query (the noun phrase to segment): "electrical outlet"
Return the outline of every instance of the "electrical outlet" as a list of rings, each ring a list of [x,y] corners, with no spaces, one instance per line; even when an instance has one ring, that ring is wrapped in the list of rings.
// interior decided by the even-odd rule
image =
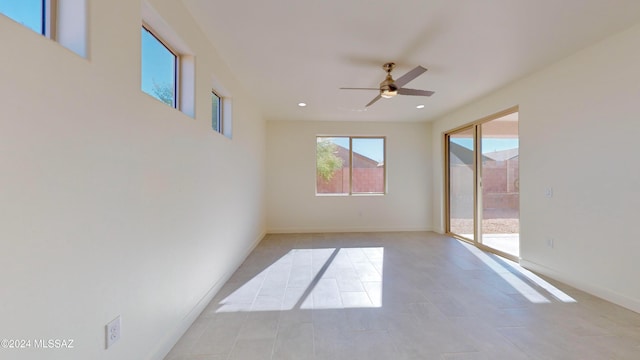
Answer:
[[[107,349],[120,339],[121,335],[121,317],[119,316],[110,322],[105,326],[106,330],[106,349]]]
[[[549,187],[545,189],[545,196],[548,198],[552,198],[553,196],[553,188],[551,187]]]

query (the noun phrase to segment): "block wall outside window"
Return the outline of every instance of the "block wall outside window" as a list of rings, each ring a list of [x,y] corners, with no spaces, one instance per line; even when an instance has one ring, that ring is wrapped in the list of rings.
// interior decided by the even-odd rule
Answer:
[[[340,194],[344,195],[363,194],[384,194],[386,190],[385,137],[316,137],[316,194]]]

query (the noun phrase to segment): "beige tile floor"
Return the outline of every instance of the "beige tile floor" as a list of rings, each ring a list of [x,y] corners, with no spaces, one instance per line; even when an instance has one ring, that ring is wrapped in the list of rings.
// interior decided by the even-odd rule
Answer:
[[[268,235],[252,253],[167,356],[165,360],[262,359],[382,359],[386,360],[421,359],[640,359],[640,314],[622,308],[567,286],[543,279],[508,261],[447,237],[427,232],[376,233]]]

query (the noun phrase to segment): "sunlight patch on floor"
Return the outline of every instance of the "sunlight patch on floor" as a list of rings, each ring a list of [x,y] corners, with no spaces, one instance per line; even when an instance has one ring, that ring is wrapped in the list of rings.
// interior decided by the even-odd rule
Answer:
[[[534,283],[548,292],[559,301],[567,303],[573,303],[577,302],[575,299],[560,290],[554,286],[538,276],[532,272],[515,263],[509,261],[505,261],[510,267],[521,274]]]
[[[523,296],[533,303],[549,303],[550,301],[539,292],[511,272],[492,258],[486,253],[474,246],[465,242],[459,241],[462,245],[492,270],[501,277]]]
[[[273,311],[299,309],[333,309],[356,308],[374,308],[382,306],[384,248],[380,247],[348,248],[293,249],[243,284],[220,302],[217,312],[260,311]]]
[[[558,289],[529,271],[510,261],[505,259],[501,262],[508,264],[510,268],[527,278],[532,283],[531,285],[526,282],[507,268],[494,259],[487,253],[468,243],[459,240],[462,245],[508,283],[523,296],[533,303],[550,303],[550,300],[532,286],[533,285],[547,292],[555,298],[563,302],[576,302],[575,300]]]

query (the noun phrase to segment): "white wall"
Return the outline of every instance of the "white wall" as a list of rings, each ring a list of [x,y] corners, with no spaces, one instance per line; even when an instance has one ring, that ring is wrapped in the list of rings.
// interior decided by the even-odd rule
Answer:
[[[431,147],[431,123],[303,122],[267,121],[267,220],[269,232],[321,232],[416,230],[430,230],[432,226],[431,199],[432,184]],[[383,196],[315,196],[316,166],[315,157],[317,135],[357,135],[386,136],[386,160],[388,193]]]
[[[264,121],[180,3],[168,0],[152,1],[157,10],[196,54],[196,98],[195,119],[165,105],[140,91],[140,2],[127,0],[91,1],[89,20],[88,60],[0,15],[0,41],[3,49],[0,70],[0,262],[3,278],[0,290],[0,335],[13,339],[74,339],[74,350],[0,350],[2,359],[161,359],[201,309],[264,234],[266,227],[264,194],[266,130]],[[210,92],[212,75],[221,81],[233,96],[234,133],[232,140],[212,131],[210,119]],[[117,316],[122,315],[122,339],[108,350],[104,350],[105,324]]]
[[[640,312],[640,286],[638,264],[640,241],[635,227],[640,216],[640,170],[637,145],[640,132],[640,46],[640,24],[510,85],[435,122],[433,132],[434,192],[439,195],[434,201],[434,223],[443,231],[442,132],[515,105],[520,105],[521,253],[523,265]],[[546,187],[553,187],[554,195],[551,199],[545,197]],[[554,249],[545,245],[548,236],[556,240]]]

